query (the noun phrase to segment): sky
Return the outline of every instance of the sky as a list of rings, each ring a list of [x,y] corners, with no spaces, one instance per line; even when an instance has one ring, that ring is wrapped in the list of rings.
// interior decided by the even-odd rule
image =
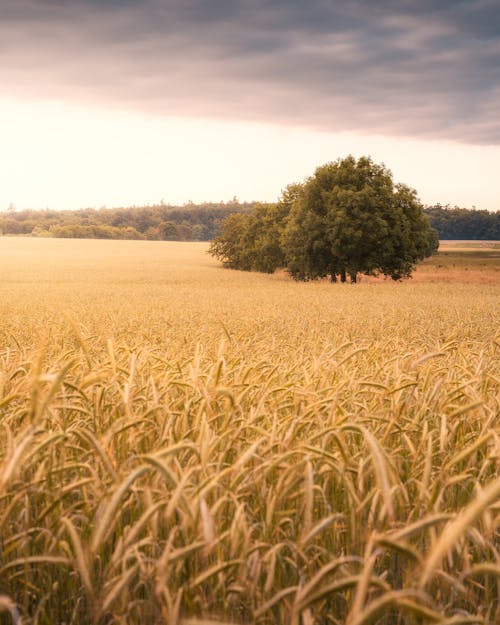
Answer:
[[[491,210],[500,210],[500,0],[0,0],[0,208],[75,208],[212,201],[245,200],[275,201],[287,184],[304,180],[320,165],[348,155],[369,155],[392,170],[395,180],[415,188],[424,204],[440,203]]]

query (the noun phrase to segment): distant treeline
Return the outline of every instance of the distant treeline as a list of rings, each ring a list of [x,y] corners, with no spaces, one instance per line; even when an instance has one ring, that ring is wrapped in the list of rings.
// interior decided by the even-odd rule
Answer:
[[[437,205],[423,209],[432,226],[438,233],[439,239],[450,240],[500,240],[500,211],[492,212],[484,210],[466,209],[457,207]]]
[[[194,204],[190,203],[182,206],[176,206],[161,204],[138,207],[67,210],[9,210],[0,214],[0,235],[19,235],[45,237],[75,238],[130,239],[158,240],[209,241],[218,233],[221,224],[228,215],[250,211],[255,203],[241,202],[235,199],[229,202]]]
[[[228,215],[236,213],[248,213],[256,204],[247,202],[241,203],[235,199],[229,202],[194,204],[176,206],[161,204],[141,207],[88,209],[70,211],[36,210],[7,211],[0,214],[0,235],[27,235],[43,237],[122,239],[208,241],[218,234],[221,224]],[[424,210],[433,228],[437,230],[440,239],[500,240],[500,211],[473,210],[456,207],[444,206],[438,204]]]

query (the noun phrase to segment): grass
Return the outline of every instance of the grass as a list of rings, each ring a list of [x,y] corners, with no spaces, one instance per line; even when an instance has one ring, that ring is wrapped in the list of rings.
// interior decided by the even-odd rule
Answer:
[[[439,253],[425,260],[419,264],[411,279],[413,283],[428,283],[469,284],[474,285],[481,284],[500,285],[500,250],[498,242],[490,241],[442,241],[440,244]],[[362,276],[361,280],[367,283],[374,283],[382,281],[382,278],[376,277]]]
[[[470,241],[467,248],[464,242],[458,242],[458,246],[448,245],[441,245],[438,255],[425,260],[419,267],[414,275],[414,281],[459,283],[466,284],[481,284],[500,285],[500,250],[491,243],[489,247],[474,246]]]
[[[439,246],[441,251],[457,249],[460,250],[500,250],[500,242],[492,240],[441,240]]]
[[[442,279],[357,284],[295,283],[284,277],[221,270],[206,254],[204,244],[127,241],[85,241],[2,238],[0,246],[0,617],[5,623],[82,625],[244,623],[306,625],[337,624],[497,623],[500,618],[500,489],[498,284],[447,282],[449,269],[437,268]],[[477,272],[496,272],[489,264]]]

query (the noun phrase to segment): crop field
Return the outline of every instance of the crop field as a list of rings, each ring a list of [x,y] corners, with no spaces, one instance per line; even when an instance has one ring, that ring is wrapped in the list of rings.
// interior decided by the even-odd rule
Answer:
[[[206,254],[206,243],[2,238],[0,245],[0,622],[28,625],[209,625],[230,624],[337,625],[498,624],[500,620],[500,315],[500,276],[495,248],[443,250],[403,283],[363,280],[359,284],[297,283],[282,274],[268,275],[225,270]]]

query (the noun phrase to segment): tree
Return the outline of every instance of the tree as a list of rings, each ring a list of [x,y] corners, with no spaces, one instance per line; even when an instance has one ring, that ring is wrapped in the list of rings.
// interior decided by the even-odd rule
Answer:
[[[176,240],[178,237],[176,224],[171,221],[163,221],[159,224],[158,229],[159,235],[161,240]]]
[[[282,199],[276,204],[256,204],[252,212],[244,214],[234,214],[227,217],[222,226],[221,232],[212,242],[209,249],[209,253],[220,260],[226,266],[234,269],[259,271],[266,273],[271,273],[286,263],[281,243],[281,239],[290,208],[291,198],[294,192],[290,186],[284,193]]]
[[[338,275],[344,283],[348,274],[355,283],[358,273],[374,274],[381,273],[396,280],[411,274],[416,262],[429,254],[433,232],[422,211],[423,207],[418,200],[415,191],[404,185],[394,185],[391,172],[382,165],[376,165],[368,156],[357,160],[352,156],[318,167],[313,177],[307,180],[293,202],[282,238],[282,244],[287,265],[291,275],[297,279],[311,279],[328,276],[335,282]]]
[[[248,262],[251,270],[260,271],[266,273],[272,273],[278,268],[284,266],[285,260],[281,244],[281,239],[289,209],[282,201],[275,204],[257,204],[249,216],[247,230],[243,238],[243,242],[248,255]]]
[[[209,253],[221,261],[223,265],[229,268],[236,269],[251,270],[251,263],[243,241],[243,236],[247,229],[250,215],[243,213],[235,213],[230,215],[224,220],[221,233],[212,240],[209,249]]]

